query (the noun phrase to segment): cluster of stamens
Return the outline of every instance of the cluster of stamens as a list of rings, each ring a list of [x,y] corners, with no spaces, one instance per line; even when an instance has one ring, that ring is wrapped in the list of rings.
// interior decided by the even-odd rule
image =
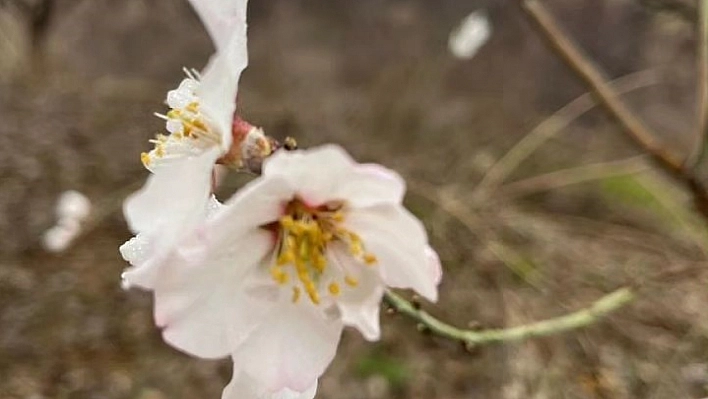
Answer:
[[[297,303],[304,292],[314,305],[321,303],[320,288],[325,282],[321,281],[325,270],[329,267],[326,253],[328,246],[335,242],[339,242],[345,245],[349,254],[366,265],[373,265],[378,261],[374,255],[365,251],[364,243],[358,235],[342,226],[344,219],[343,205],[339,203],[331,203],[314,208],[307,205],[297,198],[287,205],[284,214],[277,223],[278,237],[275,261],[270,270],[273,280],[283,286],[293,280],[292,292],[292,301]],[[338,296],[341,292],[342,286],[338,281],[329,281],[326,288],[330,296]],[[357,287],[358,280],[344,271],[343,283],[350,287]]]
[[[148,169],[156,160],[162,160],[189,154],[194,151],[199,151],[205,147],[220,144],[221,138],[219,134],[211,130],[203,115],[200,111],[199,99],[196,95],[196,90],[200,84],[198,72],[184,69],[187,76],[182,82],[177,89],[170,91],[167,96],[167,103],[171,110],[165,115],[156,112],[156,116],[166,121],[166,129],[170,135],[158,134],[150,142],[154,144],[154,149],[148,153],[144,152],[141,155],[141,160]]]

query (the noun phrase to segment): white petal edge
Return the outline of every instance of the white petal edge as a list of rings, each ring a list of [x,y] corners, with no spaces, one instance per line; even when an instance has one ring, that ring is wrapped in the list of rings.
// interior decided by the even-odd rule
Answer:
[[[258,267],[263,257],[272,249],[272,239],[268,232],[254,229],[251,233],[231,238],[235,241],[228,248],[215,243],[210,237],[192,238],[195,243],[203,239],[203,248],[193,248],[187,253],[176,252],[168,259],[154,288],[155,322],[162,330],[163,339],[174,347],[189,354],[204,358],[217,358],[226,356],[245,340],[262,319],[258,316],[268,310],[268,303],[250,301],[242,286],[242,281],[251,269]]]
[[[271,392],[259,386],[257,381],[241,371],[234,365],[232,380],[225,388],[222,394],[222,399],[313,399],[317,390],[317,381],[308,388],[300,393],[286,388],[276,392]]]
[[[367,251],[372,253],[378,258],[378,262],[374,267],[378,269],[384,282],[389,286],[396,288],[411,288],[430,301],[437,302],[439,278],[431,266],[431,259],[428,251],[427,234],[421,222],[402,206],[391,204],[380,204],[373,206],[354,210],[346,217],[345,226],[361,236]]]
[[[276,392],[286,388],[299,392],[304,392],[320,377],[335,356],[343,326],[339,319],[325,317],[323,310],[303,300],[297,303],[292,303],[288,300],[279,303],[266,315],[266,319],[232,355],[235,364],[251,377],[257,380],[270,392]]]

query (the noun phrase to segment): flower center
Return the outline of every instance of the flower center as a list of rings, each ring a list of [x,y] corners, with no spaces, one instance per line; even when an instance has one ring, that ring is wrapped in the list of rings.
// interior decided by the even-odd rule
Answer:
[[[180,84],[178,88],[169,92],[166,101],[171,110],[165,115],[156,113],[155,115],[166,121],[166,130],[171,134],[167,135],[159,134],[150,142],[154,144],[154,149],[149,152],[141,154],[141,160],[147,169],[156,162],[199,153],[206,148],[221,144],[221,136],[211,129],[205,117],[200,111],[199,97],[195,94],[200,84],[199,76],[196,71],[185,70],[187,77]]]
[[[326,294],[337,297],[341,292],[342,282],[349,287],[356,287],[359,281],[344,270],[340,273],[332,272],[327,275],[344,277],[330,278],[326,282],[324,275],[329,266],[326,252],[331,243],[340,242],[346,246],[348,254],[367,265],[373,265],[378,261],[373,254],[366,252],[362,239],[355,233],[346,229],[342,224],[345,219],[343,202],[332,202],[316,207],[309,206],[297,198],[287,204],[284,214],[277,223],[278,241],[276,247],[276,258],[270,270],[273,280],[283,286],[292,281],[293,302],[297,303],[304,291],[313,304],[319,304],[326,284]]]

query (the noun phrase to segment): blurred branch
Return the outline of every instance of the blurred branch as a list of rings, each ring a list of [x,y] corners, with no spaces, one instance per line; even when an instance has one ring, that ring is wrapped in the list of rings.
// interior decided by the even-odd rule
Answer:
[[[649,10],[663,12],[673,14],[687,21],[692,22],[696,21],[696,9],[683,2],[675,0],[639,0],[640,4]]]
[[[563,316],[529,324],[513,327],[499,329],[477,330],[479,331],[460,329],[441,321],[400,296],[390,291],[385,294],[386,301],[398,312],[418,321],[427,331],[442,337],[459,341],[465,344],[467,348],[485,344],[515,341],[536,337],[552,335],[589,326],[605,316],[631,302],[635,297],[634,292],[628,288],[621,288],[601,298],[586,308]]]
[[[699,6],[697,37],[698,89],[698,94],[697,98],[698,104],[698,123],[693,151],[689,160],[689,165],[694,166],[699,163],[705,151],[704,149],[706,137],[708,133],[708,0],[698,0]]]
[[[505,197],[516,197],[559,188],[575,184],[604,179],[617,176],[629,175],[639,173],[647,170],[646,156],[641,155],[627,159],[591,164],[552,172],[535,176],[507,184],[500,188],[499,194]]]
[[[657,139],[657,135],[646,126],[636,115],[620,98],[616,92],[607,82],[605,76],[560,28],[552,16],[538,0],[519,0],[522,7],[543,36],[560,57],[572,70],[592,91],[600,103],[616,120],[623,128],[625,132],[634,142],[653,158],[656,164],[668,172],[685,185],[686,189],[692,194],[697,211],[708,221],[708,191],[692,170],[686,167],[683,159],[670,151]]]
[[[490,168],[475,189],[473,197],[478,199],[489,194],[499,185],[527,158],[544,143],[565,128],[576,119],[597,106],[597,102],[593,98],[591,93],[585,93],[564,106],[535,127]],[[655,84],[659,81],[659,77],[655,70],[647,70],[634,73],[618,78],[612,82],[618,93],[623,94]]]

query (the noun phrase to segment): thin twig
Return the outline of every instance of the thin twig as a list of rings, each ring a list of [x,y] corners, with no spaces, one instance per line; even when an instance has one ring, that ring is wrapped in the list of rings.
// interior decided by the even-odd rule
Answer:
[[[695,19],[696,12],[695,8],[679,0],[639,0],[640,4],[650,10],[672,14],[677,16],[686,21],[693,23]]]
[[[521,180],[506,184],[499,189],[498,194],[505,198],[516,197],[559,188],[571,185],[592,181],[600,180],[612,177],[630,175],[642,172],[647,170],[649,166],[644,155],[640,155],[627,159],[607,162],[597,163],[570,168],[535,176]]]
[[[551,335],[586,327],[596,322],[601,318],[631,302],[636,296],[630,288],[621,288],[599,299],[587,308],[559,317],[520,326],[498,329],[479,330],[479,331],[460,329],[441,321],[393,292],[387,292],[385,296],[386,301],[397,311],[417,321],[427,328],[430,332],[445,338],[461,341],[469,347],[485,344],[516,341],[536,337]]]
[[[684,184],[686,188],[693,196],[694,204],[698,212],[708,221],[708,191],[692,170],[686,167],[683,157],[677,155],[666,149],[663,143],[659,141],[656,134],[648,128],[622,100],[612,87],[608,84],[605,76],[573,42],[568,37],[560,28],[552,16],[538,0],[519,0],[522,7],[551,46],[573,71],[588,87],[595,95],[600,103],[621,126],[630,138],[656,161],[658,165]]]
[[[697,46],[698,94],[698,121],[693,150],[688,162],[689,165],[694,166],[699,162],[705,153],[704,148],[706,137],[708,133],[708,0],[698,0]]]
[[[478,198],[489,194],[509,176],[518,166],[544,143],[581,116],[596,107],[597,103],[593,98],[591,93],[585,93],[567,104],[537,125],[488,170],[480,182],[476,185],[473,197]],[[611,82],[619,94],[623,94],[655,84],[659,81],[659,76],[655,70],[647,70],[630,74],[619,78]]]

